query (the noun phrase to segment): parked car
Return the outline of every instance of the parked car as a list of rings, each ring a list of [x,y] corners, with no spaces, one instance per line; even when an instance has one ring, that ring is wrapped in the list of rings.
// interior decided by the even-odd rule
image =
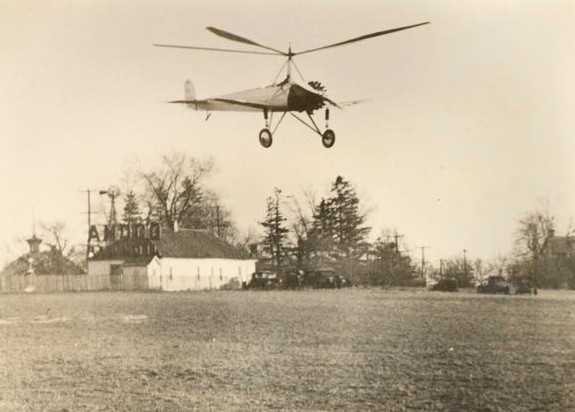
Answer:
[[[275,272],[269,271],[256,271],[252,276],[251,280],[246,287],[249,289],[264,289],[262,290],[279,289],[282,285],[282,280]]]
[[[431,290],[435,291],[452,292],[457,292],[458,288],[457,281],[454,279],[441,279],[435,284],[431,286]]]
[[[523,282],[513,283],[513,293],[516,294],[537,294],[537,290],[530,285],[529,283]]]
[[[303,286],[304,276],[304,272],[301,270],[292,270],[285,273],[283,277],[283,281],[282,286],[286,289],[298,289]]]
[[[328,268],[316,268],[304,272],[302,285],[314,288],[340,288],[350,286],[350,283],[342,276],[336,273],[334,269]]]
[[[490,276],[485,284],[479,285],[477,288],[477,293],[492,294],[510,294],[512,289],[511,285],[504,277],[500,276]]]

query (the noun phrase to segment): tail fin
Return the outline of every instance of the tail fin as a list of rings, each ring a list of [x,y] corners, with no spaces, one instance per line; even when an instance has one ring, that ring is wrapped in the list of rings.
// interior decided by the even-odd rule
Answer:
[[[195,100],[195,89],[193,83],[189,79],[185,81],[184,90],[184,94],[185,100]]]

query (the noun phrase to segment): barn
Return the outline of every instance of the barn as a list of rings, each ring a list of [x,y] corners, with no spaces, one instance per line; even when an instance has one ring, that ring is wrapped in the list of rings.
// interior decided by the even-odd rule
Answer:
[[[241,287],[243,282],[249,282],[255,270],[256,260],[250,258],[242,251],[207,231],[183,229],[173,230],[162,228],[157,238],[123,238],[114,242],[97,252],[88,263],[88,275],[96,289],[127,290],[151,290],[174,291],[206,290]]]

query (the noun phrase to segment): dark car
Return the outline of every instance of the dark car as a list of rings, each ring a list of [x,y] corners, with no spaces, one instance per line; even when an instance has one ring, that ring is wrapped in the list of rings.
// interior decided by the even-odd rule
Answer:
[[[291,270],[284,274],[282,285],[284,289],[298,289],[303,286],[304,278],[304,272],[301,270],[295,271]]]
[[[458,288],[457,281],[454,279],[442,279],[437,282],[437,283],[432,286],[431,285],[431,290],[435,291],[452,292],[457,292]]]
[[[510,284],[504,277],[500,276],[490,276],[485,284],[479,285],[477,288],[477,293],[490,294],[510,294],[512,288]]]
[[[514,284],[514,294],[537,294],[537,292],[535,288],[534,288],[528,283],[519,282]]]
[[[275,272],[267,271],[258,271],[253,274],[251,280],[246,287],[249,289],[263,289],[261,290],[279,289],[282,285],[282,280]]]
[[[304,272],[302,285],[318,289],[321,288],[340,288],[350,286],[349,282],[342,276],[336,273],[334,269],[328,268],[318,268],[314,269],[308,270]]]

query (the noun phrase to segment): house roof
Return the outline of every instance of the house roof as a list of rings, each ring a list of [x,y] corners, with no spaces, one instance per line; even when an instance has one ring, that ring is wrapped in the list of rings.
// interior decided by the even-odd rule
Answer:
[[[206,231],[182,229],[176,232],[162,228],[160,239],[155,240],[149,239],[122,239],[101,250],[94,256],[93,260],[124,259],[130,259],[147,256],[153,256],[177,258],[197,258],[248,259],[247,255],[239,249]]]
[[[3,275],[22,275],[28,273],[31,265],[34,269],[34,273],[39,275],[54,274],[80,274],[84,271],[73,262],[61,254],[56,251],[41,251],[43,252],[29,253],[23,255],[5,266],[1,273]]]

